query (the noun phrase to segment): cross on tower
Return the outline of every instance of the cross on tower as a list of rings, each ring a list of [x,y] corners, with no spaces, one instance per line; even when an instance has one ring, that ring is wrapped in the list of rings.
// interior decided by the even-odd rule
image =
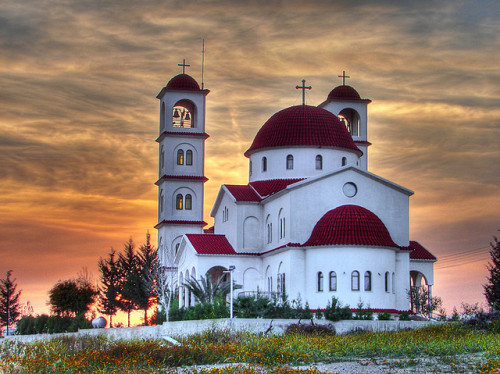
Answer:
[[[343,71],[343,74],[338,76],[339,77],[343,78],[343,83],[342,83],[345,87],[345,80],[346,78],[350,78],[350,76],[346,76],[345,71]]]
[[[297,85],[296,88],[297,89],[302,89],[302,105],[305,105],[305,91],[306,89],[310,90],[313,88],[310,86],[305,86],[305,79],[303,79],[302,82],[302,86]]]
[[[183,59],[183,63],[182,64],[178,64],[178,66],[182,66],[182,73],[185,74],[185,69],[186,67],[190,67],[190,65],[185,63],[185,59]]]

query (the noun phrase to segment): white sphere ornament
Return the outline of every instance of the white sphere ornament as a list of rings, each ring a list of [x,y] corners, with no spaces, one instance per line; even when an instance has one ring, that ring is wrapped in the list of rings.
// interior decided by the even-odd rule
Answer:
[[[93,328],[102,328],[106,327],[107,323],[107,321],[104,317],[100,316],[92,320],[92,324]]]

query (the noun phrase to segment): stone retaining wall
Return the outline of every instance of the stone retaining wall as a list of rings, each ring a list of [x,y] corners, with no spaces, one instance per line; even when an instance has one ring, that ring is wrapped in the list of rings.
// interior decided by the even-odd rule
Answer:
[[[12,336],[1,340],[8,340],[13,339],[22,342],[29,342],[41,340],[46,340],[62,336],[93,336],[102,335],[112,339],[128,340],[137,339],[159,339],[165,336],[176,337],[185,337],[193,334],[212,329],[229,329],[237,332],[264,333],[271,327],[269,334],[282,334],[290,324],[299,323],[299,320],[285,319],[227,319],[184,321],[169,322],[156,326],[144,326],[125,328],[83,329],[75,333],[53,334],[21,335]],[[423,321],[378,321],[348,320],[333,322],[322,320],[315,320],[314,324],[327,325],[333,325],[337,334],[342,334],[358,330],[373,331],[394,331],[402,329],[417,329],[437,322]],[[300,324],[310,324],[310,320],[301,320]]]

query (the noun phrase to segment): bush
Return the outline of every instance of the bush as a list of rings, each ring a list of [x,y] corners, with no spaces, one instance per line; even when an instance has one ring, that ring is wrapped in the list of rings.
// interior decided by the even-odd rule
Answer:
[[[380,312],[382,313],[378,313],[377,319],[380,320],[392,320],[392,317],[390,313],[388,312]]]
[[[325,309],[324,315],[327,320],[334,321],[345,320],[352,319],[352,313],[350,310],[349,306],[342,307],[339,301],[336,297],[332,297],[332,301],[329,301]]]
[[[25,316],[20,319],[17,323],[16,328],[16,334],[22,335],[26,335],[35,334],[35,318],[31,316]]]
[[[316,319],[318,319],[318,320],[323,318],[323,313],[321,309],[321,308],[318,307],[316,310],[315,315]]]
[[[360,302],[356,311],[356,313],[353,319],[358,320],[373,320],[373,311],[369,306],[367,309],[363,309],[363,302]]]
[[[411,319],[409,313],[406,311],[402,311],[399,317],[400,322],[401,321],[410,321]]]
[[[312,324],[292,324],[287,327],[285,334],[290,334],[311,335],[336,335],[335,327],[332,325],[319,325],[311,323]]]
[[[49,334],[67,332],[76,332],[80,329],[87,329],[92,328],[91,322],[85,319],[84,314],[76,317],[65,317],[41,315],[36,317],[24,317],[17,323],[17,334],[22,335],[49,333]]]

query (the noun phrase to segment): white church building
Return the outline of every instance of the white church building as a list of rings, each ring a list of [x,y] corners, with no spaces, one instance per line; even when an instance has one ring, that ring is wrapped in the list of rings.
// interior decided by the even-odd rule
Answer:
[[[259,129],[245,154],[249,163],[249,179],[247,184],[221,186],[211,211],[214,222],[212,227],[206,228],[207,223],[203,221],[205,142],[207,138],[205,119],[206,98],[210,90],[201,88],[191,76],[183,73],[173,77],[157,96],[160,102],[159,161],[158,198],[158,245],[161,262],[178,278],[180,306],[193,305],[195,301],[183,284],[186,279],[210,274],[215,280],[232,269],[234,281],[242,287],[235,294],[287,295],[290,300],[300,298],[314,308],[324,308],[334,295],[344,305],[357,306],[360,301],[376,311],[401,311],[409,309],[408,291],[411,285],[426,284],[430,290],[433,283],[433,265],[437,258],[417,242],[409,240],[409,201],[412,191],[368,171],[367,107],[371,100],[363,99],[353,87],[344,84],[334,88],[319,106],[299,105],[286,108],[272,115]]]

